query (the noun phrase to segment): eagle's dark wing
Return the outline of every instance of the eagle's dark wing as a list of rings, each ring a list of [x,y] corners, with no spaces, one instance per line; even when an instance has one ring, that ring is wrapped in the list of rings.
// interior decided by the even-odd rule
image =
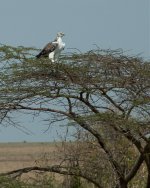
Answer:
[[[58,44],[48,43],[36,57],[38,58],[43,57],[47,57],[49,54],[50,53],[54,51],[56,49],[57,45]]]

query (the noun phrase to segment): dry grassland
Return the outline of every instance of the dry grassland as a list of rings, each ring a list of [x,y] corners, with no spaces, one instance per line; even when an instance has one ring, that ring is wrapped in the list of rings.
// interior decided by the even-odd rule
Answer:
[[[38,165],[45,165],[47,164],[52,165],[56,163],[58,161],[55,161],[55,155],[57,148],[55,144],[53,143],[0,143],[0,173],[5,172],[25,167],[33,166]]]

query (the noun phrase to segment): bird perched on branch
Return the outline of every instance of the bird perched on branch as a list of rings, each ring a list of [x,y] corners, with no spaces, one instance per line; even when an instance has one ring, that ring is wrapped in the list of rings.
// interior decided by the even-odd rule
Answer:
[[[65,34],[62,32],[58,32],[56,38],[53,42],[49,42],[36,57],[38,58],[45,57],[49,57],[49,59],[53,62],[54,62],[58,61],[61,51],[64,50],[65,46],[65,44],[62,40],[62,38]]]

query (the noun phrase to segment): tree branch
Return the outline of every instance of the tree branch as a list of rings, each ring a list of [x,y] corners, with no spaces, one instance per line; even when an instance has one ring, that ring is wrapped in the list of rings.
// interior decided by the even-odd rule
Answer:
[[[133,177],[134,179],[134,177],[139,169],[144,160],[143,156],[141,153],[139,157],[130,171],[125,177],[125,179],[128,183]]]
[[[111,103],[112,104],[120,111],[124,114],[125,112],[125,110],[120,106],[108,95],[107,94],[104,89],[100,89],[101,93],[102,91],[102,96],[103,94],[106,98],[107,99],[108,99]]]
[[[94,129],[89,125],[84,122],[81,118],[81,117],[78,116],[78,117],[73,116],[72,118],[73,118],[75,122],[76,122],[82,127],[93,135],[97,140],[99,144],[106,154],[108,158],[110,163],[115,171],[115,172],[119,178],[119,179],[121,178],[122,180],[124,176],[122,172],[121,168],[115,159],[114,159],[112,154],[110,150],[108,149],[107,148],[105,143],[101,137],[101,135]]]
[[[78,170],[71,169],[66,167],[61,167],[58,165],[53,165],[55,166],[41,167],[36,166],[23,168],[8,172],[4,173],[0,173],[0,176],[11,176],[15,177],[20,176],[25,173],[28,173],[32,171],[37,171],[48,172],[52,172],[64,175],[76,176],[81,177],[87,180],[95,185],[99,188],[104,188],[101,185],[92,178],[90,177],[88,177],[80,171]]]

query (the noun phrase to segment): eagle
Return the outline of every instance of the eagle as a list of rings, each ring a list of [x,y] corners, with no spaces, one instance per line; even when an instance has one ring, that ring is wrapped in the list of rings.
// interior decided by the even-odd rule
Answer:
[[[62,40],[62,37],[66,35],[62,32],[58,32],[55,40],[51,42],[50,42],[47,44],[46,45],[41,51],[37,56],[36,54],[36,58],[46,57],[50,57],[48,58],[53,62],[54,62],[58,61],[61,51],[64,50],[65,46],[65,44]]]

